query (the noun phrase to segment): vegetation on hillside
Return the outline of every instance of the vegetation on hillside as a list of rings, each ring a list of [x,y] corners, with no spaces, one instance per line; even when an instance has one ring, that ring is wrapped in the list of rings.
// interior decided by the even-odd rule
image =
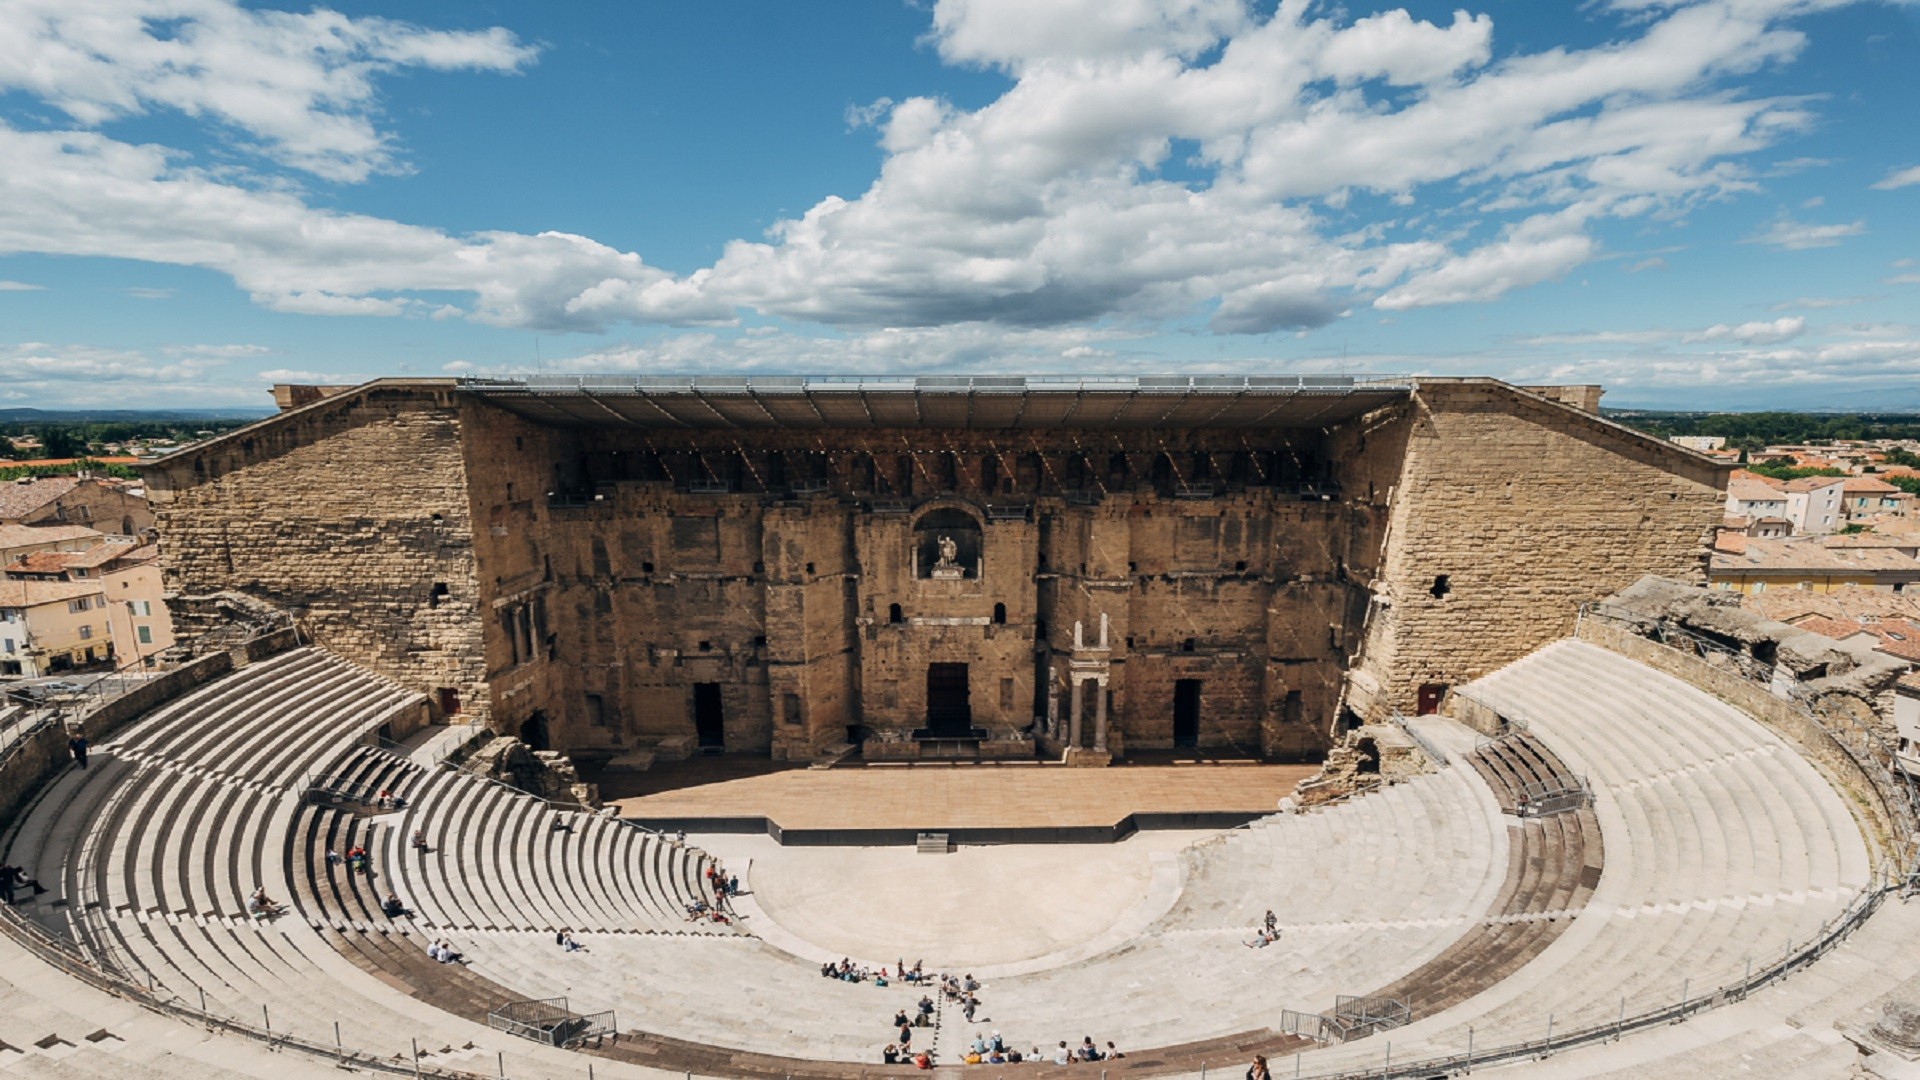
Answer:
[[[1661,412],[1641,410],[1607,411],[1610,419],[1658,436],[1717,436],[1726,438],[1730,447],[1751,450],[1778,444],[1817,444],[1839,440],[1874,439],[1920,439],[1920,414],[1755,412],[1751,413]]]
[[[0,421],[0,460],[66,459],[93,456],[110,456],[114,449],[155,440],[164,440],[183,444],[206,437],[203,433],[222,433],[251,422],[243,419],[179,418],[156,418],[149,420],[108,421]],[[39,445],[15,446],[13,439],[31,436]]]

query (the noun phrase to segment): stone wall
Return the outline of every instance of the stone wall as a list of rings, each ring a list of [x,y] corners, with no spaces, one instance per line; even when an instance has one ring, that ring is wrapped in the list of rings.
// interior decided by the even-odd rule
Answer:
[[[1650,572],[1690,582],[1704,581],[1705,545],[1722,512],[1726,467],[1570,407],[1490,380],[1421,380],[1407,424],[1405,464],[1397,489],[1362,657],[1350,679],[1347,706],[1364,719],[1415,711],[1421,686],[1448,687],[1478,678],[1569,632],[1580,604],[1618,590]]]
[[[170,594],[242,593],[293,614],[311,638],[341,655],[484,718],[489,708],[482,652],[479,590],[474,571],[474,532],[462,452],[461,414],[449,380],[385,380],[284,414],[145,467],[149,496],[157,514],[162,565]]]
[[[477,405],[466,421],[482,594],[490,604],[530,606],[544,647],[513,658],[501,619],[487,623],[488,663],[500,731],[539,711],[556,746],[593,753],[692,737],[700,684],[718,686],[725,748],[802,760],[848,738],[851,728],[905,732],[925,725],[929,664],[965,663],[974,725],[1004,736],[1063,709],[1076,620],[1092,635],[1108,619],[1112,730],[1117,744],[1170,747],[1175,682],[1202,680],[1201,745],[1309,757],[1322,749],[1363,594],[1350,567],[1375,556],[1386,491],[1357,509],[1335,494],[1301,494],[1292,483],[1326,481],[1319,438],[1298,432],[1130,433],[1094,447],[1043,433],[879,432],[688,433],[671,441],[640,433],[545,429]],[[934,538],[948,530],[969,533],[961,578],[933,579]],[[1213,497],[1173,498],[1166,492],[1201,471],[1220,478]],[[710,478],[711,490],[689,491],[689,470]],[[1148,449],[1170,438],[1178,453],[1159,459]],[[995,440],[1017,439],[1025,448],[1007,452]]]

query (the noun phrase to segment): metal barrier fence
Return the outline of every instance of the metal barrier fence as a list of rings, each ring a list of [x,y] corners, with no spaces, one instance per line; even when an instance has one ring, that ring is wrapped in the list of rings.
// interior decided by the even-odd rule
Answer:
[[[1523,782],[1516,808],[1518,817],[1541,817],[1578,809],[1592,802],[1591,788],[1585,778],[1569,774],[1560,774],[1544,780]]]
[[[487,1012],[488,1027],[557,1048],[568,1048],[616,1034],[615,1012],[609,1010],[587,1014],[572,1012],[566,997],[511,1002]]]

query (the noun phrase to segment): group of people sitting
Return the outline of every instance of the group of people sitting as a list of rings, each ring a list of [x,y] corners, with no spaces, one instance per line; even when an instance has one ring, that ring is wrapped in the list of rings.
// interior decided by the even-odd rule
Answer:
[[[730,916],[716,905],[710,904],[704,900],[685,903],[686,921],[690,922],[709,921],[726,924],[731,922]]]
[[[430,943],[427,952],[429,957],[441,963],[465,963],[463,955],[453,948],[450,942],[442,939]]]
[[[350,872],[366,874],[370,871],[370,856],[364,847],[358,844],[350,848],[345,860]],[[337,865],[343,860],[336,850],[329,848],[325,857],[328,865]]]
[[[839,979],[843,981],[858,983],[872,978],[876,986],[889,986],[890,979],[886,968],[882,967],[876,971],[860,965],[855,965],[848,958],[844,958],[836,964],[830,961],[822,963],[820,971],[822,977]]]
[[[397,796],[388,789],[381,789],[374,799],[374,805],[376,809],[384,811],[405,809],[408,801],[402,796]]]
[[[1036,1046],[1026,1053],[1008,1046],[998,1030],[987,1036],[977,1032],[963,1057],[964,1064],[983,1064],[1052,1063],[1060,1066],[1121,1059],[1127,1056],[1108,1040],[1102,1050],[1088,1035],[1077,1048],[1071,1048],[1064,1039],[1050,1056]],[[921,1069],[931,1069],[933,1064],[930,1052],[924,1050],[914,1053],[907,1039],[897,1044],[888,1044],[881,1053],[884,1064],[910,1064]]]

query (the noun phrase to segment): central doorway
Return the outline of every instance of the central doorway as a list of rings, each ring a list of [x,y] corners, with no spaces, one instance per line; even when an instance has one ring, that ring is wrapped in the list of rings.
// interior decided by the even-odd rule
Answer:
[[[720,683],[694,683],[694,718],[698,747],[702,749],[724,749],[725,742],[722,701]]]
[[[1197,748],[1199,735],[1201,679],[1181,679],[1176,681],[1174,691],[1173,746],[1178,749]]]
[[[968,665],[964,663],[931,663],[927,672],[927,729],[934,738],[966,738],[972,735]]]

